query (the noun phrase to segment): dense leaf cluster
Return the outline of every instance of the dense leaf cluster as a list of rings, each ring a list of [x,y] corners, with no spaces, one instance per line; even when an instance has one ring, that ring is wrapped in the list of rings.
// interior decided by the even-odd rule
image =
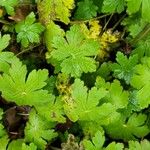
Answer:
[[[150,83],[150,17],[149,13],[150,7],[150,0],[101,0],[40,0],[36,1],[0,0],[0,25],[2,27],[0,35],[0,150],[42,150],[46,149],[79,150],[150,150],[150,144],[149,140],[150,133],[150,93],[149,91]]]

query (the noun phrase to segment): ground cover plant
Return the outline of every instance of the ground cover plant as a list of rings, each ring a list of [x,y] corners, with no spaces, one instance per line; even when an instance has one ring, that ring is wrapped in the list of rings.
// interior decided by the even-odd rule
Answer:
[[[150,86],[150,1],[148,0],[0,0],[0,150],[150,150],[150,145]]]

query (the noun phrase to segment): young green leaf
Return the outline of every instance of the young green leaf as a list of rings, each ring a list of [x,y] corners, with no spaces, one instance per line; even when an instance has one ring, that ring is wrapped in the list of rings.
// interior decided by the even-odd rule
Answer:
[[[56,36],[60,36],[58,35],[63,36],[65,35],[65,31],[64,33],[63,29],[59,28],[61,27],[57,25],[52,21],[50,22],[48,23],[50,24],[47,24],[44,34],[44,36],[45,42],[48,50],[47,54],[48,52],[47,56],[49,54],[50,56],[52,49],[52,44],[53,38]]]
[[[116,109],[121,108],[125,108],[127,106],[129,99],[129,95],[128,91],[124,91],[122,86],[121,86],[119,81],[118,80],[114,80],[113,83],[110,84],[109,82],[105,82],[105,80],[103,78],[99,77],[97,77],[96,82],[95,84],[97,88],[105,88],[103,89],[107,90],[107,94],[104,98],[105,102],[109,102],[114,105],[114,106]]]
[[[52,128],[51,130],[51,126],[50,122],[48,122],[41,117],[40,117],[34,110],[30,112],[29,120],[25,128],[25,140],[28,142],[32,142],[38,146],[38,149],[45,149],[46,147],[47,142],[50,141],[57,136],[57,132],[56,134]]]
[[[9,143],[8,148],[7,150],[37,150],[37,146],[33,143],[28,143],[28,146],[25,142],[24,139],[16,139],[18,140],[14,140]]]
[[[132,76],[133,74],[133,70],[136,65],[138,61],[138,56],[136,55],[130,56],[128,59],[123,53],[119,52],[117,54],[117,59],[116,57],[117,63],[115,63],[111,64],[111,68],[114,73],[114,76],[120,79],[124,79],[125,80],[127,84],[129,84]]]
[[[123,20],[122,24],[125,26],[126,26],[127,31],[129,31],[132,38],[134,38],[141,32],[143,31],[141,30],[145,30],[144,29],[147,24],[147,22],[141,18],[142,17],[138,14],[139,15],[134,14],[136,15],[130,16],[128,17]],[[135,44],[137,44],[136,42]]]
[[[27,146],[24,142],[22,145],[22,150],[37,150],[37,146],[35,145],[33,144],[35,143],[31,143],[28,145]]]
[[[63,103],[60,98],[59,96],[58,98],[54,99],[56,98],[51,98],[51,102],[50,100],[49,103],[46,104],[46,108],[45,105],[41,106],[37,106],[36,109],[37,109],[39,114],[44,117],[48,120],[52,122],[55,122],[64,123],[66,120],[64,116],[65,115],[64,112],[63,107]]]
[[[0,51],[1,53],[3,49],[4,50],[9,44],[10,39],[10,35],[8,34],[4,34],[3,37],[0,33]]]
[[[48,77],[48,71],[44,69],[42,70],[37,70],[39,71],[34,70],[30,73],[29,74],[27,78],[27,70],[25,65],[21,65],[23,64],[17,59],[15,59],[12,63],[11,67],[9,70],[9,74],[5,73],[1,76],[0,77],[0,90],[2,93],[2,95],[6,100],[15,102],[19,105],[41,105],[45,105],[45,103],[49,102],[49,99],[50,95],[49,95],[47,90],[43,90],[42,88],[46,85],[46,81]]]
[[[100,0],[93,0],[93,2],[98,8],[97,12],[100,13],[102,12],[102,8],[103,2],[105,0],[98,1]]]
[[[136,54],[137,56],[137,53],[140,60],[143,56],[150,56],[150,49],[149,51],[150,42],[149,29],[150,27],[149,23],[148,23],[142,18],[141,18],[140,14],[135,14],[131,16],[126,18],[123,22],[122,24],[125,26],[126,26],[126,28],[130,33],[131,38],[129,43],[135,48],[133,49],[132,54]]]
[[[7,147],[9,140],[7,135],[6,135],[2,137],[0,137],[0,150],[6,150],[7,148]]]
[[[121,143],[117,143],[113,142],[111,143],[105,148],[103,149],[106,150],[124,150],[124,145]]]
[[[106,13],[116,13],[116,12],[120,13],[124,10],[125,6],[125,0],[104,0],[103,4],[102,11]]]
[[[103,134],[104,131],[102,125],[101,127],[99,122],[91,121],[80,121],[79,123],[83,131],[83,133],[85,136],[86,137],[93,137],[98,130],[102,132]]]
[[[138,12],[141,6],[142,0],[126,0],[127,2],[127,10],[129,14],[132,14],[137,12],[137,10]]]
[[[142,138],[147,135],[150,131],[150,130],[149,130],[147,125],[145,125],[145,120],[146,122],[147,116],[144,114],[135,114],[131,115],[129,118],[123,117],[119,118],[118,121],[116,121],[112,123],[111,123],[107,126],[105,127],[106,131],[106,132],[111,138],[116,139],[121,139],[125,141],[130,140],[136,140],[138,138]]]
[[[134,54],[138,54],[138,57],[141,58],[144,56],[146,56],[150,57],[150,48],[149,50],[150,44],[150,36],[146,37],[145,39],[141,40],[137,43],[136,42],[136,47],[133,52]]]
[[[11,52],[3,52],[3,51],[9,44],[10,39],[10,35],[8,34],[4,34],[3,37],[0,33],[0,72],[4,72],[8,73],[8,71],[10,67],[10,65],[13,59],[15,59],[14,54]]]
[[[88,91],[87,87],[85,87],[83,82],[81,80],[77,79],[76,78],[75,82],[72,87],[72,97],[68,100],[64,106],[65,112],[69,118],[70,120],[75,121],[79,120],[82,121],[93,121],[98,122],[101,124],[106,124],[112,121],[118,115],[116,112],[115,106],[114,106],[110,103],[105,103],[99,106],[100,100],[104,97],[106,96],[107,92],[104,88],[96,89],[98,88],[94,87],[90,90]]]
[[[96,56],[98,52],[99,46],[98,42],[91,39],[86,39],[84,35],[84,34],[81,33],[80,28],[79,26],[75,25],[70,28],[70,31],[67,31],[66,36],[65,38],[61,36],[56,36],[53,41],[53,48],[54,48],[51,54],[52,57],[61,63],[61,70],[62,72],[67,74],[71,74],[71,76],[78,77],[84,72],[86,73],[89,72],[94,72],[96,69],[96,62],[92,56]]]
[[[137,91],[137,95],[136,97],[138,101],[139,106],[140,104],[141,109],[147,108],[150,103],[150,94],[149,90],[150,84],[150,58],[148,57],[146,57],[142,59],[142,64],[140,64],[135,67],[135,71],[131,81],[131,85],[139,91]]]
[[[21,42],[21,45],[24,47],[28,47],[29,45],[29,43],[39,43],[40,41],[40,34],[44,31],[44,27],[39,23],[35,23],[36,20],[35,15],[32,11],[26,18],[25,20],[20,22],[17,25],[16,23],[15,29],[18,34],[17,35],[17,42]]]
[[[18,140],[13,140],[9,143],[8,150],[14,150],[12,149],[18,150],[22,150],[22,144],[24,143],[24,139],[16,139]]]
[[[142,18],[146,21],[150,22],[150,14],[149,16],[147,12],[149,11],[150,7],[150,1],[148,0],[126,0],[127,2],[127,10],[129,14],[132,14],[138,12],[141,8],[142,14]]]
[[[141,142],[135,141],[129,141],[129,148],[125,149],[128,150],[149,150],[150,148],[150,142],[147,140],[142,140]]]
[[[10,65],[14,59],[17,59],[12,52],[0,52],[0,72],[4,73],[2,72],[8,73],[9,71]]]
[[[108,91],[109,91],[106,97],[106,98],[110,103],[115,105],[116,108],[122,108],[126,107],[128,103],[128,99],[129,93],[127,91],[123,91],[122,85],[121,87],[119,80],[118,82],[118,80],[114,80],[114,81],[111,85]]]
[[[96,16],[97,14],[98,7],[92,2],[94,1],[88,0],[85,0],[78,2],[77,6],[78,5],[77,9],[75,13],[75,16],[73,16],[77,19],[82,19],[86,20],[87,19],[91,19],[91,18]]]
[[[101,133],[103,132],[98,131],[94,134],[96,135],[92,138],[92,141],[88,140],[84,139],[86,140],[83,140],[83,144],[85,148],[85,150],[123,150],[124,147],[122,143],[117,143],[113,142],[109,144],[106,148],[103,147],[105,140],[105,136]]]
[[[19,0],[1,0],[0,2],[0,6],[6,7],[5,8],[6,10],[9,15],[14,15],[15,14],[14,9],[15,5],[16,7],[19,2]]]
[[[143,0],[142,7],[142,16],[144,20],[150,22],[150,16],[147,12],[149,11],[150,7],[150,1],[148,0]]]
[[[99,131],[98,131],[94,134],[96,135],[92,138],[92,142],[89,140],[85,140],[87,139],[83,140],[83,144],[85,148],[85,150],[102,150],[103,145],[105,141],[105,137],[104,134]]]
[[[110,82],[105,82],[105,81],[102,77],[98,76],[97,76],[95,84],[96,87],[99,88],[110,89],[110,84],[111,86]]]
[[[105,79],[108,79],[111,71],[110,64],[112,63],[108,63],[104,62],[105,63],[102,63],[100,67],[97,69],[96,74],[98,76],[100,76]]]

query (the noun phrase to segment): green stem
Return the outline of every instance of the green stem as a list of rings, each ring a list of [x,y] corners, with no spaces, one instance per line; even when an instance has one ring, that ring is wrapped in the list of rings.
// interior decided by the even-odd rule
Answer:
[[[103,26],[103,31],[106,31],[104,30],[108,27],[107,26],[112,18],[114,14],[112,13],[107,22],[106,21],[104,28]]]
[[[38,47],[40,44],[36,45],[35,45],[31,47],[27,48],[16,54],[17,58],[20,54],[21,55],[27,52],[32,50],[34,48]]]

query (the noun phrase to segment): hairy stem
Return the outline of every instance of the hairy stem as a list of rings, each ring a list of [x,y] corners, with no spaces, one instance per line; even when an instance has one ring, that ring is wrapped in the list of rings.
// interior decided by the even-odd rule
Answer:
[[[70,21],[70,24],[83,23],[89,22],[89,21],[93,20],[97,20],[103,18],[104,18],[110,15],[111,14],[105,14],[91,19],[83,20],[78,20]]]
[[[147,23],[143,29],[140,33],[138,33],[136,37],[130,41],[130,44],[134,46],[137,42],[144,38],[148,35],[149,35],[150,31],[150,23]]]

